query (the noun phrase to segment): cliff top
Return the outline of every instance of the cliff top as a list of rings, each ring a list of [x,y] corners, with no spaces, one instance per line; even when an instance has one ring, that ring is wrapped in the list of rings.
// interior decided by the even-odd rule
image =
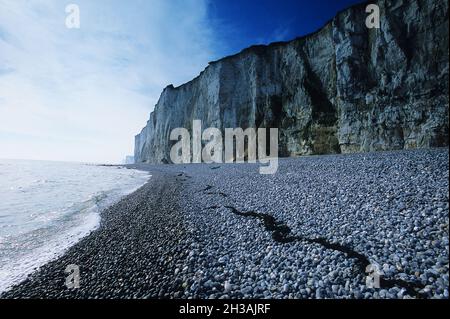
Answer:
[[[378,0],[372,1],[365,0],[361,2],[348,7],[337,12],[335,16],[326,22],[323,26],[319,28],[315,31],[295,38],[291,40],[285,41],[281,41],[273,42],[268,44],[264,44],[252,45],[234,54],[223,57],[217,60],[211,61],[208,64],[199,74],[191,80],[182,84],[178,86],[174,86],[173,84],[170,84],[165,87],[163,91],[167,89],[181,89],[186,86],[190,84],[196,80],[212,65],[229,60],[243,56],[243,55],[252,53],[261,54],[271,49],[279,47],[283,47],[295,42],[308,39],[314,36],[324,30],[327,26],[331,24],[335,18],[344,13],[350,10],[368,5],[370,3],[378,2]]]

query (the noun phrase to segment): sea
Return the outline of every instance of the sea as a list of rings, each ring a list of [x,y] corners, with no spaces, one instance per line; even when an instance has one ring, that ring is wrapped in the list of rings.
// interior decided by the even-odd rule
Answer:
[[[146,172],[115,166],[102,166],[90,164],[43,161],[0,160],[0,293],[23,280],[31,273],[41,266],[63,254],[66,250],[98,227],[100,223],[100,212],[136,190],[146,183],[152,177]]]

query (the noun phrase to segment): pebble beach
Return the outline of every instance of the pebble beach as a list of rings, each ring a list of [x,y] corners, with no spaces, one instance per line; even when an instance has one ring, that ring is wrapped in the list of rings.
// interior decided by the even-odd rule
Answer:
[[[66,251],[63,255],[40,268],[25,280],[2,294],[1,298],[130,298],[238,299],[245,298],[306,299],[310,298],[365,299],[449,298],[449,149],[437,149],[320,156],[280,159],[278,172],[273,175],[259,175],[259,164],[128,165],[128,168],[148,171],[151,176],[148,183],[101,213],[101,226]],[[67,265],[78,265],[80,269],[80,289],[68,289],[65,284]],[[370,287],[367,283],[368,265],[378,269],[380,287]]]

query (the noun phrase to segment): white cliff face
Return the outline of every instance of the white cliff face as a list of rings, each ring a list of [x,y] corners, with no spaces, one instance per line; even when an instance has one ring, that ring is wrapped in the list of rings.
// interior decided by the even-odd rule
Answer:
[[[316,33],[285,43],[251,47],[238,54],[211,63],[197,78],[177,88],[170,86],[164,90],[146,126],[135,140],[135,162],[159,163],[169,161],[171,144],[169,137],[172,128],[184,127],[190,130],[194,119],[202,120],[204,126],[220,128],[279,127],[279,156],[291,156],[307,154],[343,153],[442,146],[448,145],[449,67],[448,42],[448,2],[444,0],[381,0],[377,2],[381,11],[381,29],[367,29],[365,22],[366,18],[365,5],[359,5],[343,11]]]

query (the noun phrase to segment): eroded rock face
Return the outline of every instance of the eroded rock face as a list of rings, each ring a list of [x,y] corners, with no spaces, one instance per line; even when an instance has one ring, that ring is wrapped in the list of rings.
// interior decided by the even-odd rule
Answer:
[[[402,0],[388,1],[380,0],[381,29],[367,29],[365,22],[367,15],[364,4],[352,7],[340,13],[318,32],[289,42],[250,47],[237,54],[212,63],[195,79],[179,87],[168,86],[163,92],[146,126],[135,139],[135,162],[161,163],[168,160],[172,143],[168,138],[172,129],[178,127],[191,128],[193,119],[201,119],[205,127],[229,128],[240,127],[279,127],[279,156],[292,156],[308,154],[344,153],[443,146],[448,146],[449,72],[448,31],[448,2],[444,0]]]

